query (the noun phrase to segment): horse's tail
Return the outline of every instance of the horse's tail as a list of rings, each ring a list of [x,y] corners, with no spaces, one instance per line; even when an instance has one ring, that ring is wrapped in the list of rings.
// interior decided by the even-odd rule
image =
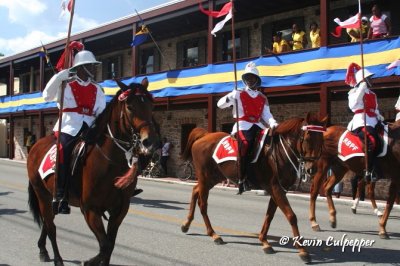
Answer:
[[[40,211],[38,199],[31,183],[29,181],[28,192],[28,203],[33,216],[34,220],[39,226],[40,227],[42,227],[43,223],[42,217]]]
[[[193,144],[195,141],[201,138],[209,132],[206,129],[197,127],[198,128],[194,128],[189,135],[187,143],[183,152],[181,155],[182,159],[186,161],[189,160],[191,160],[192,156],[191,151]]]

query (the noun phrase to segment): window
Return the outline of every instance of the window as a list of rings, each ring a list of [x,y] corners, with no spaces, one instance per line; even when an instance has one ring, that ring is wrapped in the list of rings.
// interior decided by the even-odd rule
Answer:
[[[140,51],[139,54],[141,55],[139,59],[139,63],[140,67],[139,68],[140,74],[146,74],[156,72],[160,70],[160,59],[158,51],[154,48],[148,48],[150,49],[145,49]]]
[[[188,67],[193,67],[205,63],[205,57],[206,53],[205,42],[206,44],[205,38],[197,38],[199,39],[189,40],[177,43],[177,62],[176,64],[177,68]]]
[[[186,146],[190,132],[196,127],[196,124],[182,124],[181,127],[181,152],[182,154]]]
[[[233,46],[232,35],[230,31],[223,33],[216,41],[217,49],[217,61],[228,61],[233,60]],[[235,32],[235,41],[236,59],[244,58],[248,57],[249,53],[248,44],[248,28],[237,30]]]
[[[28,73],[24,73],[26,74],[21,74],[19,77],[19,91],[16,93],[29,93],[30,91],[30,74]]]
[[[123,76],[122,67],[122,57],[123,56],[119,55],[117,56],[109,57],[102,60],[102,75],[103,75],[102,79],[104,80],[116,78],[119,78]]]

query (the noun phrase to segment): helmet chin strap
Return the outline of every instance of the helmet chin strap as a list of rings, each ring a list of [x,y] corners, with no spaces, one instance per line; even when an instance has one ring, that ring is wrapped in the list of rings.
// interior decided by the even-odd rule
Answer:
[[[83,68],[88,76],[92,79],[94,78],[94,75],[84,66],[86,65],[82,65]]]

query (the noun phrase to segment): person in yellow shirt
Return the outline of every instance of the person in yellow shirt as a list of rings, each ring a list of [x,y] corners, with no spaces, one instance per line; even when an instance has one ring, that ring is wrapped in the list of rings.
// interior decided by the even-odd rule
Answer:
[[[273,39],[274,43],[273,41],[272,51],[271,49],[266,49],[267,54],[268,53],[279,54],[283,52],[286,52],[290,50],[288,43],[287,44],[286,40],[282,39],[282,32],[279,32],[279,31],[274,34]]]
[[[307,39],[305,35],[305,32],[301,30],[300,29],[297,25],[298,24],[293,24],[292,29],[292,41],[290,41],[290,45],[291,45],[293,50],[300,50],[306,48],[306,47],[308,43]]]
[[[311,44],[311,48],[319,48],[320,46],[320,30],[317,23],[316,22],[312,22],[310,25],[310,33],[309,33]]]

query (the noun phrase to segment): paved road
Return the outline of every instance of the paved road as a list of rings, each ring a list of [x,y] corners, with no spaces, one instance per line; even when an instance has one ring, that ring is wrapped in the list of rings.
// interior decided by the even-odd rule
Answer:
[[[115,249],[111,261],[112,265],[295,265],[301,264],[296,250],[290,245],[280,245],[279,240],[284,236],[291,236],[291,229],[279,209],[271,226],[269,239],[277,253],[272,255],[264,255],[256,235],[260,229],[266,209],[266,203],[269,197],[248,192],[241,196],[236,196],[234,190],[215,189],[210,192],[209,215],[215,229],[228,244],[217,247],[206,234],[201,216],[197,210],[195,220],[187,235],[180,232],[180,225],[186,216],[192,186],[141,179],[138,184],[145,191],[132,201],[129,212],[120,229]],[[357,215],[352,215],[347,204],[337,204],[338,214],[338,229],[329,229],[326,202],[318,202],[317,209],[320,224],[324,231],[317,233],[311,230],[308,220],[308,201],[302,197],[290,197],[290,201],[297,215],[301,234],[307,239],[311,240],[309,249],[314,264],[345,265],[366,265],[370,264],[391,265],[400,263],[400,211],[395,208],[387,227],[391,240],[380,240],[377,234],[378,221],[368,208],[364,207],[360,209]],[[39,230],[28,211],[27,198],[27,182],[24,164],[0,160],[0,226],[1,230],[0,265],[52,265],[52,263],[39,263],[38,258],[38,250],[36,245],[39,235]],[[79,209],[73,208],[72,214],[65,216],[58,215],[56,219],[59,248],[66,265],[79,265],[81,261],[88,259],[97,253],[97,242],[85,223]],[[332,240],[339,240],[343,237],[352,240],[368,240],[372,247],[361,246],[361,252],[353,251],[351,247],[335,246],[327,246],[326,243],[333,244]],[[52,258],[51,248],[48,240],[48,249]]]

